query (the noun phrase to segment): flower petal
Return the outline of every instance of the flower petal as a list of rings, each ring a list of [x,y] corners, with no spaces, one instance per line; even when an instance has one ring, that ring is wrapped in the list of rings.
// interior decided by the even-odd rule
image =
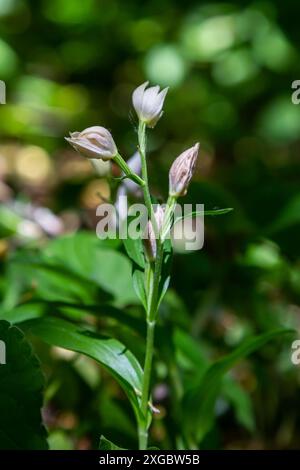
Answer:
[[[132,98],[133,105],[139,117],[141,111],[143,102],[143,98],[146,87],[147,87],[149,82],[147,81],[135,89],[133,93]]]

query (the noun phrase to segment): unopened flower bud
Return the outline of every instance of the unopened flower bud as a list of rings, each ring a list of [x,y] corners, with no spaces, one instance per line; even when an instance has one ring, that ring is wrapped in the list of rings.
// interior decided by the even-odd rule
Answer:
[[[176,158],[171,167],[169,173],[169,195],[175,197],[183,196],[186,194],[189,184],[194,172],[198,155],[199,147],[199,142],[192,147],[184,152]]]
[[[163,224],[165,209],[161,205],[157,205],[154,210],[154,215],[156,223],[156,230],[155,230],[151,221],[149,220],[146,227],[146,236],[144,242],[144,244],[147,256],[150,261],[155,260],[157,251],[157,239]]]
[[[160,91],[160,87],[158,86],[151,87],[147,89],[146,88],[149,82],[145,82],[134,90],[132,97],[133,105],[138,116],[140,121],[146,123],[150,127],[154,127],[164,112],[162,110],[168,87]]]
[[[106,128],[99,126],[94,126],[86,129],[81,132],[74,132],[70,133],[70,137],[65,138],[73,147],[77,151],[85,157],[89,159],[101,159],[105,161],[113,158],[117,155],[118,151],[116,145],[110,132]]]

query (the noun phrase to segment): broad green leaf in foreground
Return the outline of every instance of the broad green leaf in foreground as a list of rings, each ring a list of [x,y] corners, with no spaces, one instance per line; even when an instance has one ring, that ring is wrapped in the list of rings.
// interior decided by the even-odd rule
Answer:
[[[27,322],[25,326],[31,333],[38,336],[47,343],[84,354],[94,359],[107,368],[118,381],[126,393],[131,402],[137,416],[139,415],[139,406],[137,394],[136,392],[141,390],[142,384],[142,370],[140,364],[132,353],[121,343],[115,339],[101,336],[93,331],[87,330],[62,319],[46,317]]]
[[[223,378],[226,372],[230,370],[237,362],[259,349],[267,343],[272,340],[288,333],[293,333],[293,330],[281,328],[256,336],[248,338],[236,349],[231,353],[217,361],[208,367],[206,371],[200,378],[198,384],[188,391],[183,400],[185,422],[184,427],[186,434],[191,437],[193,441],[199,442],[211,428],[214,418],[214,412],[216,400],[220,392]]]
[[[123,305],[127,303],[137,303],[137,297],[132,286],[131,279],[131,264],[127,257],[114,249],[114,242],[116,245],[117,240],[100,240],[93,234],[82,232],[77,233],[59,238],[50,242],[44,252],[44,261],[50,264],[53,263],[56,268],[63,267],[91,282],[94,283],[112,295],[119,304]]]
[[[98,239],[94,234],[88,234],[83,231],[78,233],[58,238],[49,242],[42,251],[30,250],[19,251],[11,257],[7,273],[9,282],[6,291],[3,308],[6,311],[12,310],[19,301],[23,294],[28,293],[32,296],[53,301],[64,301],[84,303],[96,303],[110,300],[114,301],[115,305],[121,306],[139,303],[131,282],[131,264],[127,257],[116,250],[114,245]]]
[[[32,450],[47,449],[46,432],[42,424],[41,414],[42,400],[42,393],[44,381],[38,360],[34,355],[30,345],[26,340],[22,332],[17,327],[11,326],[7,321],[0,321],[0,338],[2,346],[5,345],[6,353],[5,363],[0,364],[0,449],[27,450]]]
[[[17,324],[38,318],[48,315],[57,317],[72,321],[85,321],[88,315],[92,315],[99,319],[109,319],[116,320],[120,326],[125,326],[142,335],[144,335],[146,329],[142,319],[116,307],[106,303],[92,304],[87,304],[59,301],[50,301],[46,299],[36,298],[25,303],[18,305],[12,309],[3,312],[0,307],[0,320],[5,319],[13,324]]]

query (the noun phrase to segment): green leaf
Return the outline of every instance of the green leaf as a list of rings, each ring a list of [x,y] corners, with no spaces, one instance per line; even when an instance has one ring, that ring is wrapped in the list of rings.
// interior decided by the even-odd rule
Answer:
[[[75,273],[97,285],[115,297],[116,301],[122,305],[129,303],[137,303],[137,298],[130,281],[131,277],[131,264],[125,255],[116,251],[110,247],[116,240],[104,240],[104,241],[97,239],[95,235],[80,232],[74,235],[63,237],[52,242],[48,245],[45,251],[45,260],[49,263],[54,263],[56,266],[67,267]]]
[[[18,257],[10,268],[14,283],[22,282],[24,288],[31,288],[32,294],[38,297],[52,301],[59,300],[65,301],[90,302],[96,296],[98,287],[96,283],[92,282],[78,274],[71,271],[65,266],[57,265],[48,265],[30,257]],[[109,295],[102,290],[102,298],[108,299]]]
[[[221,185],[215,182],[209,182],[204,180],[200,182],[192,181],[184,201],[185,204],[194,203],[194,201],[200,201],[204,206],[204,210],[207,208],[234,208],[229,217],[223,217],[220,222],[219,217],[213,218],[213,223],[218,225],[218,230],[219,234],[231,234],[239,232],[246,233],[253,230],[255,227],[252,221],[246,213],[240,198],[238,198],[232,193],[227,190]]]
[[[124,309],[120,309],[106,303],[101,303],[96,305],[92,304],[84,304],[60,301],[52,301],[41,299],[33,299],[33,300],[15,307],[14,309],[5,313],[12,323],[19,323],[42,316],[46,314],[50,316],[54,315],[59,316],[59,315],[63,316],[68,320],[84,320],[87,315],[93,315],[98,318],[110,318],[118,321],[120,324],[128,327],[142,335],[145,333],[145,324],[141,319],[128,313]],[[0,310],[0,320],[2,314]]]
[[[163,248],[163,260],[162,264],[161,277],[159,287],[159,293],[158,308],[162,301],[168,289],[170,281],[171,275],[170,277],[171,268],[172,264],[173,254],[172,244],[170,239],[166,239],[164,243]]]
[[[256,336],[248,338],[236,349],[231,353],[217,361],[208,367],[205,373],[201,375],[198,384],[188,391],[183,400],[184,414],[185,418],[184,427],[187,434],[192,436],[197,442],[202,440],[205,435],[212,427],[214,420],[214,412],[216,400],[220,392],[223,378],[226,372],[232,368],[239,361],[260,348],[273,339],[294,332],[291,330],[281,328]],[[195,403],[199,404],[195,408]]]
[[[104,386],[101,392],[101,405],[99,408],[99,417],[101,421],[101,428],[108,430],[117,430],[117,434],[126,436],[126,439],[134,441],[136,440],[136,422],[132,418],[131,413],[128,413],[127,407],[124,407],[124,403],[120,400],[116,400],[116,397],[111,392],[110,388],[108,386],[104,391]]]
[[[71,438],[66,431],[59,430],[55,430],[50,433],[50,434],[48,438],[49,449],[52,450],[74,450],[74,443],[73,443]]]
[[[147,309],[147,298],[145,289],[144,278],[144,272],[137,268],[133,270],[132,278],[133,284],[133,286],[137,295],[141,301],[146,311]]]
[[[278,216],[266,230],[266,234],[272,234],[276,232],[290,228],[295,225],[300,224],[300,195],[298,194],[292,198],[281,211]]]
[[[45,311],[45,306],[48,301],[44,300],[45,305],[41,304],[29,303],[19,305],[11,309],[7,310],[0,308],[0,320],[4,319],[10,323],[15,324],[23,322],[35,318],[37,318],[43,315]]]
[[[78,232],[61,236],[51,241],[45,248],[44,253],[49,262],[53,261],[53,264],[61,263],[64,258],[67,266],[72,267],[72,270],[81,273],[85,273],[90,266],[91,261],[90,258],[98,249],[117,249],[120,244],[120,241],[116,239],[107,239],[105,240],[99,239],[93,232],[79,231]]]
[[[44,380],[37,357],[33,353],[30,345],[26,340],[22,332],[17,327],[11,326],[7,321],[0,321],[0,336],[1,344],[6,350],[6,356],[5,363],[0,363],[0,449],[27,450],[44,450],[48,448],[46,437],[46,432],[42,424],[41,414],[42,400],[42,393],[44,385]]]
[[[22,222],[22,218],[15,213],[10,208],[6,207],[2,204],[0,208],[0,236],[3,237],[11,235],[17,233],[18,227],[21,222]]]
[[[144,269],[145,265],[145,261],[143,251],[143,246],[141,238],[135,239],[133,239],[128,237],[125,239],[123,239],[123,243],[126,251],[130,259],[135,263],[141,268]]]
[[[174,342],[178,358],[185,366],[185,368],[190,369],[196,371],[198,375],[206,370],[208,364],[208,360],[204,354],[199,344],[190,334],[183,330],[179,328],[177,328],[174,333]]]
[[[87,278],[86,274],[79,273],[69,267],[67,261],[54,263],[53,259],[43,259],[42,253],[21,250],[12,256],[7,271],[6,275],[9,282],[9,286],[4,297],[3,308],[8,311],[14,307],[19,300],[24,294],[28,295],[50,300],[74,301],[82,303],[90,303],[95,297],[101,293],[101,299],[107,300],[112,298],[111,294],[103,290],[94,282]]]
[[[11,287],[5,297],[4,305],[6,310],[13,308],[23,293],[30,293],[36,297],[54,301],[58,300],[85,303],[95,303],[100,301],[114,300],[117,306],[139,303],[131,282],[131,263],[125,255],[111,248],[111,244],[106,241],[98,240],[95,235],[80,232],[74,235],[62,237],[52,241],[46,246],[42,252],[22,251],[13,257],[8,268],[9,283]],[[14,294],[18,292],[18,299]]]
[[[114,450],[127,450],[119,447],[107,439],[102,435],[100,438],[99,446],[99,450],[103,450],[107,451]]]
[[[175,221],[174,224],[182,220],[184,220],[188,218],[200,216],[214,216],[223,215],[228,213],[234,210],[233,208],[225,208],[223,209],[219,209],[200,211],[194,211],[182,217],[178,217]]]
[[[128,232],[129,224],[136,219],[136,216],[128,216],[126,221],[127,225],[127,232],[126,237],[122,240],[126,251],[130,259],[137,265],[144,270],[145,265],[144,248],[143,249],[142,233],[135,239],[131,238]]]
[[[222,395],[232,404],[236,417],[237,421],[243,426],[250,432],[253,432],[255,428],[254,413],[252,402],[250,398],[248,393],[243,389],[239,383],[235,381],[230,377],[225,377],[222,384]]]
[[[134,289],[136,294],[140,300],[146,311],[147,307],[147,298],[145,286],[145,276],[144,278],[145,260],[143,244],[141,235],[136,239],[132,239],[129,235],[128,230],[130,223],[136,219],[136,216],[127,216],[127,236],[123,239],[123,243],[126,251],[129,257],[133,263],[132,268],[132,280]]]
[[[102,336],[93,331],[87,330],[61,319],[47,317],[27,322],[25,326],[31,333],[38,336],[47,343],[87,355],[97,361],[110,371],[122,387],[131,402],[137,416],[139,416],[139,404],[136,392],[142,390],[142,369],[139,363],[132,353],[121,343],[118,340]]]

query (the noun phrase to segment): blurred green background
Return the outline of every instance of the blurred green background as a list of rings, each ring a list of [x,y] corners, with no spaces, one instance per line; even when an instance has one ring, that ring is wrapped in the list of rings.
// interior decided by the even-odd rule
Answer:
[[[6,105],[0,105],[0,292],[3,298],[2,317],[28,295],[28,273],[23,266],[12,269],[14,257],[48,246],[48,239],[83,229],[94,231],[100,192],[104,199],[111,197],[107,180],[96,176],[88,162],[76,154],[63,139],[70,132],[94,125],[102,125],[110,129],[123,155],[129,158],[136,150],[136,119],[131,108],[131,95],[134,88],[146,80],[170,88],[165,105],[165,113],[155,129],[149,132],[149,166],[153,195],[166,198],[169,165],[180,152],[198,140],[201,144],[201,153],[196,175],[184,202],[204,203],[207,209],[233,207],[231,214],[206,221],[205,249],[191,255],[175,255],[171,289],[161,309],[164,321],[173,327],[177,368],[173,372],[158,345],[154,399],[161,412],[155,419],[151,439],[160,448],[180,448],[179,429],[182,417],[176,415],[170,388],[180,380],[184,386],[191,380],[205,358],[214,359],[232,350],[249,334],[260,333],[277,326],[300,328],[300,162],[299,158],[300,108],[291,101],[293,80],[300,79],[299,41],[300,34],[295,1],[280,1],[211,3],[192,0],[179,1],[97,0],[0,0],[0,78],[6,82]],[[291,346],[288,341],[282,344],[273,343],[242,362],[232,370],[217,402],[213,427],[200,445],[205,448],[296,448],[300,443],[299,369],[290,362]],[[73,356],[37,344],[48,381],[44,415],[50,434],[50,448],[92,448],[102,432],[124,446],[134,446],[135,432],[131,412],[117,386],[88,359],[75,360]],[[110,322],[103,326],[127,342],[142,359],[143,343],[132,346],[128,331]],[[127,299],[117,299],[117,303],[135,312],[139,309],[127,291]],[[51,290],[49,286],[42,293],[46,299]]]

